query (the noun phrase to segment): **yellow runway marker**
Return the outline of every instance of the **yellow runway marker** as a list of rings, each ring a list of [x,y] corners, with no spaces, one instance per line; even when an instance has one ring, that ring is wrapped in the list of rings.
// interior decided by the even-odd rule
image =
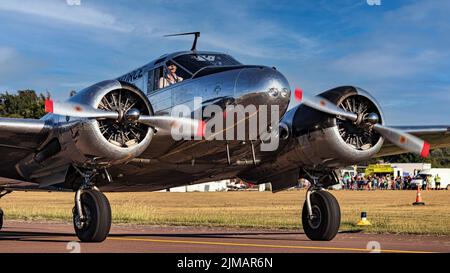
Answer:
[[[153,242],[160,243],[196,244],[199,245],[209,245],[232,246],[257,247],[264,248],[274,248],[297,249],[322,250],[346,251],[370,252],[370,250],[362,248],[326,247],[307,246],[285,245],[258,244],[238,243],[219,242],[203,241],[174,240],[153,239],[139,238],[113,238],[109,237],[108,240],[129,241]],[[435,253],[433,252],[418,251],[398,250],[385,250],[381,249],[380,252],[387,253]]]

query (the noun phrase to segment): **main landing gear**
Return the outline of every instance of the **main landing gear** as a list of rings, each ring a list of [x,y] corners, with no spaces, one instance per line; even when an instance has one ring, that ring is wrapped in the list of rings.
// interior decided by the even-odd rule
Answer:
[[[310,240],[325,241],[332,240],[338,232],[341,220],[340,207],[335,197],[318,185],[317,180],[314,178],[308,181],[313,181],[306,194],[306,199],[302,211],[302,224],[306,235]]]
[[[2,229],[3,225],[3,218],[4,214],[2,209],[0,207],[0,231]]]
[[[110,230],[112,217],[111,214],[111,208],[108,200],[104,194],[99,191],[92,182],[93,177],[98,173],[94,171],[79,172],[83,177],[83,183],[77,191],[75,195],[75,206],[73,209],[73,222],[76,235],[83,242],[101,242],[105,240],[108,235]]]
[[[4,213],[2,209],[0,207],[0,230],[2,229],[4,221]],[[0,189],[0,199],[6,195],[12,192],[11,190],[4,190]]]

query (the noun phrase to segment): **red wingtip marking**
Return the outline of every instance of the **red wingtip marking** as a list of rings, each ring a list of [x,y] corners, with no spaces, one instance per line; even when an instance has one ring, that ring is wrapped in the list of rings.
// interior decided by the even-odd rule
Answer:
[[[45,102],[45,112],[48,113],[53,113],[54,109],[53,105],[53,101],[50,99],[46,99]]]
[[[296,88],[294,93],[295,97],[295,99],[299,102],[303,101],[302,100],[303,94],[303,92],[301,88]]]
[[[197,130],[197,134],[196,135],[200,137],[203,137],[205,133],[206,124],[205,121],[201,120],[200,120],[198,124]]]
[[[420,156],[424,158],[427,158],[429,156],[430,148],[430,144],[428,142],[424,142],[424,143]]]

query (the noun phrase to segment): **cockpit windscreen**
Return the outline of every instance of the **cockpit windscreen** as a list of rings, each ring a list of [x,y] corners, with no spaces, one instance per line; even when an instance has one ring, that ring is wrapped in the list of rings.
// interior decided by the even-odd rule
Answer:
[[[181,65],[185,68],[189,70],[193,74],[194,74],[201,69],[208,66],[223,66],[240,65],[240,63],[230,56],[223,54],[185,54],[187,55],[182,55],[174,58],[173,60]]]

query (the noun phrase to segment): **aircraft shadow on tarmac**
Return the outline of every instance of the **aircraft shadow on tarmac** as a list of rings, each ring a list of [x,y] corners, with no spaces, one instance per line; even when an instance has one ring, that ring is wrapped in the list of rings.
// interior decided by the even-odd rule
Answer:
[[[292,235],[304,235],[304,232],[260,232],[257,231],[253,232],[232,232],[210,233],[125,233],[111,234],[108,236],[113,238],[128,237],[156,237],[179,238],[212,238],[235,239],[258,240],[268,240],[289,241],[293,240]],[[74,233],[54,232],[38,232],[4,231],[0,231],[0,241],[29,241],[40,242],[65,242],[72,241],[69,239],[57,239],[55,238],[68,237],[74,237]],[[339,234],[352,233],[358,233],[363,230],[353,230],[351,231],[340,231]],[[294,238],[298,241],[310,241],[306,238]]]
[[[72,240],[62,239],[53,239],[51,238],[60,237],[71,237],[75,235],[72,233],[61,233],[39,232],[22,232],[12,231],[10,232],[6,231],[2,231],[1,233],[0,231],[0,241],[29,241],[40,242],[38,241],[45,242],[67,242]]]

